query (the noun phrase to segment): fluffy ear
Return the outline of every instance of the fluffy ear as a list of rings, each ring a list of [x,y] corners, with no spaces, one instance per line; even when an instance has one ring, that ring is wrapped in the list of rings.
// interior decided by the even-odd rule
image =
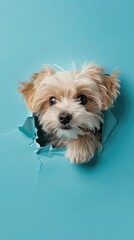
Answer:
[[[30,111],[34,113],[38,112],[38,110],[37,106],[35,106],[33,105],[35,92],[34,85],[34,83],[32,82],[27,83],[25,82],[21,82],[21,86],[22,85],[19,89],[19,90],[23,95],[24,96],[27,107]]]
[[[113,72],[109,75],[105,74],[102,75],[102,82],[103,83],[99,84],[99,89],[101,94],[102,102],[102,110],[105,110],[109,108],[113,103],[116,99],[118,94],[120,93],[119,90],[120,86],[119,81],[117,78],[117,77],[119,73],[117,72]]]
[[[42,103],[41,101],[37,101],[37,98],[35,101],[37,91],[41,81],[45,78],[53,74],[54,74],[54,70],[47,66],[38,73],[34,73],[31,78],[30,82],[23,82],[19,83],[22,85],[19,88],[19,92],[24,96],[26,104],[29,110],[34,113],[38,113],[40,110]]]
[[[112,72],[110,75],[106,74],[105,73],[105,69],[95,64],[86,64],[88,65],[84,66],[81,72],[81,74],[88,76],[89,80],[94,84],[96,84],[96,89],[98,93],[98,95],[101,101],[101,106],[98,107],[103,110],[104,110],[109,108],[113,103],[119,93],[119,90],[120,86],[119,81],[117,78],[117,77],[119,73],[117,72]]]

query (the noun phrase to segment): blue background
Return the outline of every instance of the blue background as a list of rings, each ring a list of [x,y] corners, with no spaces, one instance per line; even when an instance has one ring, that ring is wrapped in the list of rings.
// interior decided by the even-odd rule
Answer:
[[[75,239],[79,240],[84,239],[99,240],[134,239],[134,158],[133,154],[134,144],[134,123],[133,119],[134,113],[134,69],[133,65],[134,49],[133,45],[134,41],[134,16],[133,12],[134,4],[132,0],[107,0],[78,0],[22,0],[0,0],[0,127],[0,240],[45,240],[51,240],[55,239],[62,240]],[[39,160],[33,152],[34,148],[29,146],[30,141],[17,131],[6,136],[2,136],[2,133],[17,129],[18,125],[23,123],[27,115],[27,110],[17,91],[19,81],[26,81],[33,72],[38,70],[46,63],[55,63],[67,69],[71,68],[72,60],[79,65],[86,61],[95,61],[99,64],[105,66],[108,72],[119,66],[121,85],[121,95],[118,99],[114,111],[120,123],[105,145],[105,148],[94,167],[89,167],[89,165],[79,166],[69,164],[68,160],[61,156],[51,157],[41,155]],[[42,167],[39,173],[41,159]]]

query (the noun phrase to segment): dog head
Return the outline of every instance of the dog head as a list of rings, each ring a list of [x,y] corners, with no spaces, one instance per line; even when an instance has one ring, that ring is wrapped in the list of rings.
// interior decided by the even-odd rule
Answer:
[[[37,114],[44,130],[51,133],[55,133],[58,137],[75,138],[79,135],[85,135],[89,131],[95,131],[95,129],[99,130],[100,126],[100,122],[103,122],[102,115],[102,110],[108,109],[113,103],[117,96],[119,92],[119,83],[117,79],[118,73],[114,72],[109,75],[104,75],[104,69],[100,67],[95,64],[87,64],[80,69],[72,71],[54,71],[52,68],[46,67],[40,72],[33,75],[30,82],[26,83],[21,83],[22,85],[19,90],[24,96],[26,104],[30,111]]]

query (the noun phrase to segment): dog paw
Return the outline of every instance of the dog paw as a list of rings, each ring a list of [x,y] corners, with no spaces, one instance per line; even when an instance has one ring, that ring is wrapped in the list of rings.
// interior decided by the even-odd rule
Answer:
[[[99,149],[100,145],[99,138],[94,134],[89,134],[91,135],[80,136],[76,139],[74,140],[70,140],[67,146],[67,150],[66,155],[70,160],[73,163],[81,164],[84,163],[89,162],[94,155],[96,150]]]
[[[84,154],[80,151],[78,149],[76,150],[77,149],[74,150],[68,149],[66,154],[67,158],[69,158],[71,163],[80,164],[84,163],[89,162],[92,157],[90,154]]]

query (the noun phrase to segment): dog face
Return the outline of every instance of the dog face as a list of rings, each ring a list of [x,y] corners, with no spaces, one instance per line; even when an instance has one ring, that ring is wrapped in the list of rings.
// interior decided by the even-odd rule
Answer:
[[[102,122],[102,116],[101,111],[110,107],[117,96],[119,85],[117,78],[117,73],[112,73],[110,76],[104,75],[104,69],[94,64],[87,64],[83,68],[71,72],[67,71],[59,71],[55,72],[52,68],[47,67],[39,73],[33,75],[31,81],[28,83],[22,83],[23,86],[20,88],[20,92],[24,95],[27,106],[32,112],[37,114],[44,130],[45,131],[56,134],[59,138],[68,138],[70,139],[77,138],[78,135],[84,135],[90,131],[95,131],[95,129],[99,130],[100,126],[100,122]]]

